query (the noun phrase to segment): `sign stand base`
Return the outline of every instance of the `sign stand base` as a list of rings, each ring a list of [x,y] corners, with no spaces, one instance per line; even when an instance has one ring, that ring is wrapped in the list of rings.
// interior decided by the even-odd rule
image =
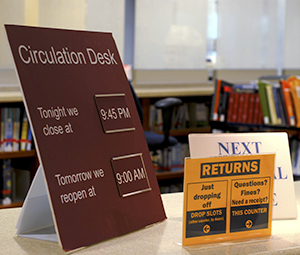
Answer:
[[[48,197],[43,167],[40,165],[33,180],[32,184],[29,190],[25,200],[16,226],[17,230],[17,235],[19,236],[41,240],[49,241],[58,242],[58,238],[56,233],[53,219]]]

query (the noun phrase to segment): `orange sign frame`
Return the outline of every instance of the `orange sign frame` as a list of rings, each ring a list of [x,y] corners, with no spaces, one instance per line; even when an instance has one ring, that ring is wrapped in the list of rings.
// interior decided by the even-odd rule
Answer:
[[[238,156],[203,158],[186,158],[185,163],[184,191],[183,232],[182,245],[192,245],[215,242],[220,242],[234,240],[244,238],[251,238],[271,235],[272,211],[272,201],[275,160],[275,154]]]

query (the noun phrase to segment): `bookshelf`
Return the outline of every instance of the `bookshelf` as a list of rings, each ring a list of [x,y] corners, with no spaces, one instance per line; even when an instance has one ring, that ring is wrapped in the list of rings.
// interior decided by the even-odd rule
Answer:
[[[277,130],[283,129],[289,131],[294,132],[300,128],[300,99],[298,91],[300,91],[300,79],[295,76],[280,77],[276,76],[269,80],[265,76],[248,83],[233,83],[219,79],[215,79],[215,93],[213,97],[210,119],[213,126],[218,126],[222,129],[232,129],[235,127],[256,130],[272,129]]]
[[[212,94],[210,90],[203,94],[203,90],[200,94],[198,89],[194,91],[183,95],[178,91],[172,91],[171,96],[179,97],[183,102],[183,104],[188,103],[192,103],[196,102],[205,104],[207,107],[207,122],[195,127],[171,128],[170,135],[176,137],[179,143],[188,145],[188,135],[191,133],[211,133],[211,128],[209,124],[209,113],[210,105],[212,98]],[[153,93],[149,93],[147,98],[144,93],[141,93],[141,88],[136,91],[140,99],[143,110],[144,116],[143,128],[148,131],[150,130],[158,133],[163,134],[163,131],[159,130],[153,130],[153,126],[152,129],[150,123],[151,106],[157,101],[164,97],[164,96],[156,94],[157,92]],[[183,170],[183,163],[181,168],[177,167],[175,171],[160,171],[156,172],[156,174],[159,186],[162,187],[183,183],[184,169]]]
[[[0,160],[5,159],[11,159],[11,164],[13,168],[20,169],[28,170],[30,173],[30,179],[32,180],[34,176],[39,164],[36,152],[33,148],[33,150],[27,151],[6,152],[0,152]],[[18,202],[12,201],[12,203],[7,205],[0,205],[0,209],[7,208],[19,207],[22,206],[23,202],[19,201]]]
[[[13,151],[9,152],[3,151],[0,152],[0,160],[11,159],[11,167],[15,169],[20,169],[24,170],[29,171],[30,181],[32,181],[39,164],[35,148],[30,150],[28,152],[27,150],[23,151]],[[15,107],[24,108],[24,105],[22,101],[22,97],[19,86],[18,84],[6,82],[6,85],[0,86],[0,108],[9,107]],[[18,207],[22,206],[23,202],[18,200],[17,202],[13,201],[11,204],[5,205],[0,205],[0,209],[7,208]]]

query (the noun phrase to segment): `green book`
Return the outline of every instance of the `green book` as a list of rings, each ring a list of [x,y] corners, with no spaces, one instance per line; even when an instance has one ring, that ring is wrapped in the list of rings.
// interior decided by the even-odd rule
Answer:
[[[266,91],[266,87],[270,84],[260,81],[258,83],[258,87],[259,95],[261,103],[263,115],[264,124],[270,124],[270,116],[267,97]]]

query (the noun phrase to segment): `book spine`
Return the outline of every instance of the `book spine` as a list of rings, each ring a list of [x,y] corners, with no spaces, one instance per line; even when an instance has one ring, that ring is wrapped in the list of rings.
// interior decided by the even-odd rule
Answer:
[[[299,127],[300,127],[300,81],[297,77],[293,76],[291,77],[289,77],[288,80],[289,83],[291,88],[290,87],[291,94],[293,101],[295,113],[296,121],[296,126]]]
[[[284,80],[282,80],[281,83],[284,97],[286,109],[287,110],[288,122],[290,126],[295,126],[295,117],[294,113],[293,104],[291,97],[290,90],[290,86],[288,82]]]
[[[28,127],[29,125],[27,115],[25,110],[24,112],[22,122],[21,132],[20,145],[20,149],[21,151],[25,151],[26,149],[26,144],[28,132]]]
[[[257,92],[255,95],[254,111],[253,122],[255,124],[262,124],[263,122],[263,117],[262,108],[260,100],[260,96]]]
[[[283,116],[281,108],[279,95],[278,92],[278,88],[274,86],[273,87],[273,94],[275,106],[277,117],[277,121],[279,125],[282,124],[283,124]]]
[[[1,139],[0,137],[1,143],[1,151],[4,151],[4,146],[5,130],[5,126],[6,112],[6,108],[1,108]]]
[[[273,91],[273,87],[272,85],[268,85],[265,87],[266,91],[267,101],[269,110],[270,118],[270,123],[274,124],[272,125],[277,125],[278,123],[276,110]]]
[[[4,145],[4,151],[9,152],[13,151],[13,108],[9,107],[8,107],[6,108],[5,109],[6,113],[5,124],[5,128]]]
[[[215,91],[213,99],[213,106],[212,110],[211,119],[214,121],[218,121],[219,119],[218,110],[219,112],[219,103],[220,99],[221,87],[222,81],[220,80],[216,80],[215,83]]]
[[[243,119],[243,113],[246,106],[244,103],[245,99],[245,93],[239,93],[238,101],[238,105],[237,120],[238,123],[242,123]]]
[[[269,111],[267,102],[266,91],[265,87],[268,85],[262,82],[259,82],[258,85],[258,89],[260,98],[261,106],[262,106],[263,120],[264,124],[269,124],[270,122]]]
[[[255,102],[255,98],[256,94],[254,93],[250,93],[249,96],[249,106],[248,113],[247,122],[248,124],[252,124],[254,121],[254,116]]]
[[[233,118],[234,102],[234,96],[233,92],[230,92],[228,100],[228,105],[226,117],[226,122],[233,122]]]
[[[28,133],[26,143],[26,151],[30,151],[32,148],[32,133],[30,125],[28,127]]]
[[[3,160],[2,169],[2,181],[3,179],[2,186],[2,203],[3,205],[7,205],[12,203],[11,197],[12,185],[12,175],[11,160],[9,159],[5,159]]]
[[[239,93],[235,92],[233,92],[233,105],[232,118],[232,122],[237,122],[238,113],[239,103]]]
[[[19,147],[20,131],[20,115],[21,109],[19,108],[14,108],[13,111],[14,111],[13,118],[13,151],[19,151]]]
[[[248,115],[249,103],[250,93],[244,93],[244,100],[242,110],[242,121],[240,122],[244,123],[247,123]]]
[[[220,108],[220,122],[224,122],[226,118],[227,113],[228,103],[230,93],[232,90],[232,88],[230,86],[226,85],[224,85],[223,88],[222,98]]]

